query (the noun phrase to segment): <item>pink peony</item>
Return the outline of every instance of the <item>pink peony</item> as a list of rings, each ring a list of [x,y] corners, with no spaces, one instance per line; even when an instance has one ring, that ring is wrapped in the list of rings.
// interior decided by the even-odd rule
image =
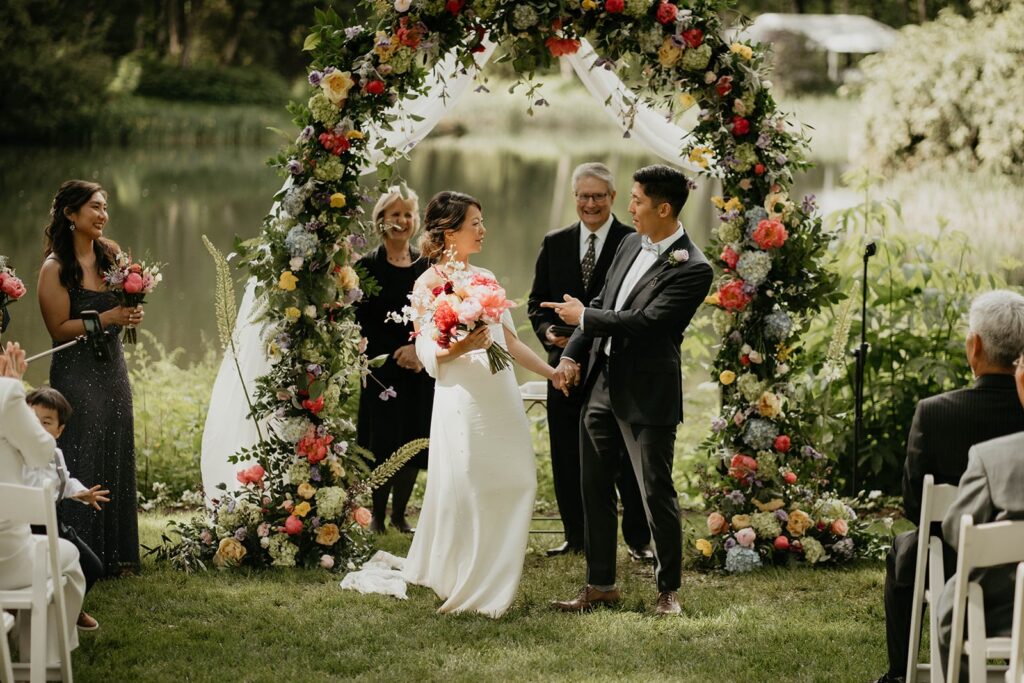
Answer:
[[[367,528],[372,520],[372,513],[364,507],[358,507],[353,513],[353,519],[361,528]]]
[[[261,484],[266,471],[258,464],[251,466],[251,467],[239,470],[236,475],[237,480],[243,485],[250,484]]]
[[[760,221],[752,236],[759,247],[766,250],[783,246],[788,237],[788,233],[781,221],[773,219],[765,219]]]
[[[735,536],[737,543],[741,546],[749,548],[753,547],[754,542],[756,539],[756,533],[750,526],[736,531]]]
[[[289,535],[296,535],[301,533],[303,528],[303,524],[301,519],[294,515],[290,515],[286,520],[284,526],[285,532]]]
[[[732,456],[728,473],[732,478],[742,481],[746,479],[754,473],[758,468],[758,464],[755,459],[745,454],[737,453]]]
[[[6,295],[13,299],[20,299],[26,292],[26,288],[20,279],[13,275],[7,274],[0,274],[0,291]]]
[[[751,297],[743,291],[744,282],[738,280],[734,280],[722,286],[718,292],[720,305],[727,310],[740,311],[744,309],[751,301]]]
[[[848,532],[848,523],[843,519],[837,519],[833,521],[831,527],[832,533],[838,536],[845,536]]]
[[[455,306],[455,310],[458,316],[459,322],[468,326],[478,321],[483,313],[483,309],[478,300],[472,299],[467,299]]]
[[[130,273],[125,279],[123,285],[124,291],[129,294],[137,294],[143,291],[144,283],[142,276],[137,273]]]

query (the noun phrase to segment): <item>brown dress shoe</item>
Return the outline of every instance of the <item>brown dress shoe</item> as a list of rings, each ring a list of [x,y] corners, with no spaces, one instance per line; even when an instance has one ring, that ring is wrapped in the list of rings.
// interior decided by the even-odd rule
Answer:
[[[681,614],[681,607],[679,603],[676,591],[664,591],[659,592],[656,605],[656,613],[659,615],[676,615]]]
[[[554,609],[567,612],[583,612],[592,610],[597,605],[615,605],[620,601],[621,597],[620,589],[616,587],[609,591],[601,591],[588,584],[583,587],[575,599],[567,601],[552,601],[551,605]]]

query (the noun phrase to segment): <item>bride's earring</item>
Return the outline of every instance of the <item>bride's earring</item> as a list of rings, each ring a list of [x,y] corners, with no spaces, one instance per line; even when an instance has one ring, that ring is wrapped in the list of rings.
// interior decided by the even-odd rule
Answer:
[[[76,229],[76,225],[72,222],[69,227],[71,231],[74,231]]]

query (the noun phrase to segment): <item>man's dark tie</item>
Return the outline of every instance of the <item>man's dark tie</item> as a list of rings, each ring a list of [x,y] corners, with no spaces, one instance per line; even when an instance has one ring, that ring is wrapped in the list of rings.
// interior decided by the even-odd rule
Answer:
[[[584,290],[589,289],[591,278],[592,278],[596,262],[596,234],[592,233],[588,237],[588,245],[587,250],[581,262],[581,267]]]

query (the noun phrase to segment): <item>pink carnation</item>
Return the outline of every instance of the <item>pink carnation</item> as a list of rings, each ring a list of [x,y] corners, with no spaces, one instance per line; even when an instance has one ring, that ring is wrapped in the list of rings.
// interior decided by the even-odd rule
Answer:
[[[759,247],[766,250],[783,246],[788,237],[788,233],[782,222],[776,219],[765,219],[760,221],[752,236]]]

